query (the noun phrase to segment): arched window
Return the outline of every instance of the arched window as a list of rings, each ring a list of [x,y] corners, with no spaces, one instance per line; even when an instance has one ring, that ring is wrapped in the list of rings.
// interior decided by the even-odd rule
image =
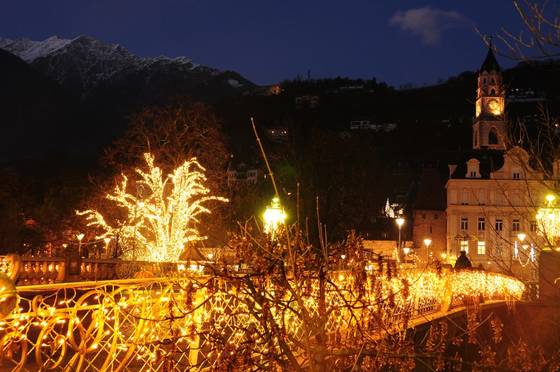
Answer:
[[[495,89],[491,89],[490,95],[495,95]]]
[[[488,144],[490,145],[494,145],[498,144],[498,138],[496,129],[493,127],[492,127],[489,132],[488,137]]]
[[[486,84],[486,78],[483,78],[483,84]]]
[[[495,82],[494,78],[491,78],[491,82],[490,80],[491,84],[492,84],[496,83]]]

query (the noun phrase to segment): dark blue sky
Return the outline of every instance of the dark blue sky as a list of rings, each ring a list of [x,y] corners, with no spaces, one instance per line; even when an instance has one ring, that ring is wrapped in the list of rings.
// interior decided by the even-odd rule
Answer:
[[[134,53],[143,56],[188,56],[198,63],[239,72],[256,83],[270,83],[305,74],[310,70],[313,77],[347,76],[351,77],[376,78],[394,85],[406,83],[431,83],[466,70],[476,69],[487,53],[474,27],[486,33],[495,33],[503,26],[513,31],[520,31],[520,22],[509,0],[430,1],[318,0],[288,0],[276,1],[254,0],[19,0],[3,4],[0,14],[0,36],[11,38],[25,37],[41,40],[53,35],[69,38],[84,34],[122,45]],[[500,63],[509,65],[502,57]]]

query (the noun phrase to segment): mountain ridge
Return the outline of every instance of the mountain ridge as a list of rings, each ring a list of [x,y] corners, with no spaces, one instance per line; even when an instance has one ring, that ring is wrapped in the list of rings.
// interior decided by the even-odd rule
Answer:
[[[189,57],[168,57],[164,56],[150,57],[138,57],[119,44],[107,43],[86,35],[81,35],[72,39],[67,39],[52,36],[42,41],[31,40],[26,38],[14,39],[0,38],[0,48],[5,50],[19,57],[29,64],[74,93],[83,96],[87,96],[100,85],[108,82],[128,79],[130,75],[143,75],[147,82],[162,74],[181,75],[180,79],[190,78],[196,83],[206,80],[214,80],[226,75],[223,82],[223,88],[229,91],[242,90],[253,87],[253,83],[239,74],[232,71],[222,71],[211,67],[195,64]],[[231,77],[232,73],[236,76]]]

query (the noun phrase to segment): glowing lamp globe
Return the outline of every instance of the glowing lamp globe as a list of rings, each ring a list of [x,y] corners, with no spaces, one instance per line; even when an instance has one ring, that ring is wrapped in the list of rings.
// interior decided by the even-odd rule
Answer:
[[[274,234],[280,225],[284,224],[287,216],[283,208],[281,207],[279,197],[274,197],[270,205],[266,209],[263,215],[264,225],[264,229],[265,233],[270,234]]]

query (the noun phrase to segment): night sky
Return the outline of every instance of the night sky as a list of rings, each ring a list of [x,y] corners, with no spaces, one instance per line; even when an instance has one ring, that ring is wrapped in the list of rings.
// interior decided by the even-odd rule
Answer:
[[[387,1],[357,0],[349,2],[325,0],[290,0],[274,1],[252,0],[55,0],[20,0],[2,4],[0,15],[0,36],[11,38],[25,37],[40,41],[53,35],[70,39],[84,33],[106,42],[119,43],[139,56],[188,56],[198,63],[218,68],[237,71],[256,83],[265,84],[306,75],[309,69],[313,78],[342,76],[369,78],[373,77],[397,86],[404,83],[429,83],[478,67],[486,53],[482,42],[474,27],[486,33],[495,33],[503,26],[514,32],[520,31],[520,21],[509,0],[429,1]],[[502,58],[500,63],[512,65]]]

